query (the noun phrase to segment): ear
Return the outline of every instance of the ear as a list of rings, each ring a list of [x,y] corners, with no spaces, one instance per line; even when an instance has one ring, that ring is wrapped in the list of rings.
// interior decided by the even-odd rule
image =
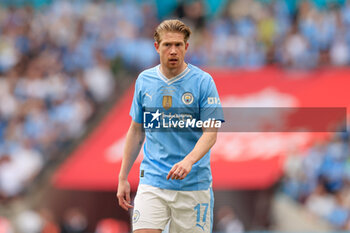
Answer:
[[[154,46],[157,52],[158,54],[159,52],[159,46],[158,42],[154,42]]]
[[[189,43],[187,41],[185,45],[185,50],[187,50],[189,45]]]

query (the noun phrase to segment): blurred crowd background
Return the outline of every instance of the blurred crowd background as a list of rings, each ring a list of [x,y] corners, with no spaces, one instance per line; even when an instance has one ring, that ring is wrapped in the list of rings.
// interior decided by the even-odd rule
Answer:
[[[331,224],[338,230],[350,230],[350,175],[349,136],[348,132],[335,134],[330,140],[316,142],[314,145],[301,155],[297,151],[289,156],[285,165],[285,175],[282,184],[282,188],[283,192],[293,199],[301,203],[313,214],[327,221]]]
[[[49,164],[60,156],[63,148],[84,135],[92,119],[107,103],[116,99],[123,92],[118,78],[122,72],[129,72],[134,79],[136,73],[160,62],[153,46],[153,32],[156,25],[165,18],[180,18],[190,25],[193,31],[187,58],[188,62],[199,66],[244,69],[257,69],[267,65],[283,67],[288,70],[307,70],[333,66],[350,66],[350,2],[343,0],[315,0],[311,1],[293,0],[233,0],[152,1],[64,0],[0,0],[0,205],[24,195],[35,179]],[[282,183],[282,191],[314,213],[330,223],[338,230],[350,230],[350,175],[349,134],[336,134],[331,141],[314,145],[306,156],[291,156],[286,165],[286,174]],[[42,210],[24,212],[14,220],[18,226],[26,226],[19,232],[84,232],[87,225],[85,215],[77,210],[69,210],[63,224],[55,223],[49,210]],[[231,209],[222,209],[217,229],[223,232],[243,232],[244,228]],[[10,233],[11,223],[4,217],[0,217],[0,232]],[[112,219],[105,219],[104,225],[125,228],[125,224]],[[96,232],[103,233],[102,223],[96,228]],[[77,229],[69,230],[73,225]]]

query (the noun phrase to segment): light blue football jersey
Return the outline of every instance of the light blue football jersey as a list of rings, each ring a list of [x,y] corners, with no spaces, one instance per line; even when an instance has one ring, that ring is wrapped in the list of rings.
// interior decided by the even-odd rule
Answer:
[[[161,111],[169,113],[176,109],[188,109],[193,112],[202,120],[206,120],[210,118],[214,118],[223,122],[224,120],[222,109],[215,83],[210,75],[195,66],[188,64],[187,68],[180,74],[168,80],[160,71],[160,65],[144,71],[141,73],[136,81],[134,95],[130,113],[131,117],[135,122],[144,124],[145,111],[147,114],[147,109],[158,109]],[[188,191],[201,190],[207,190],[210,186],[212,179],[210,164],[210,151],[199,161],[193,165],[192,169],[185,179],[181,180],[167,180],[166,178],[173,165],[182,160],[188,154],[192,151],[202,134],[202,130],[190,130],[186,131],[176,130],[157,130],[151,131],[145,130],[146,138],[144,146],[144,157],[140,167],[140,183],[150,185],[164,189]]]

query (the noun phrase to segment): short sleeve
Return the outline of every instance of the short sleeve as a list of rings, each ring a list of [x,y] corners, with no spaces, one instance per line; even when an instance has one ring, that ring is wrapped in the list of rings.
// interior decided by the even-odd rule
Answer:
[[[143,113],[141,99],[141,90],[140,79],[139,77],[136,81],[135,86],[133,99],[131,108],[129,113],[133,120],[134,121],[138,123],[142,123],[142,115]]]
[[[213,79],[212,78],[208,73],[207,76],[203,82],[201,86],[200,110],[200,119],[204,121],[210,119],[220,120],[220,121],[224,122],[224,116],[222,107],[221,103],[216,86]]]

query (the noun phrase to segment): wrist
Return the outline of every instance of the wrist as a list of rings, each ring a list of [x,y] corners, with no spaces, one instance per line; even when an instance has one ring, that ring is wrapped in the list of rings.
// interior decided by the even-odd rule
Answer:
[[[127,181],[127,176],[123,175],[119,175],[119,181]]]
[[[184,160],[192,165],[194,165],[196,161],[189,156],[186,156],[184,159]]]

